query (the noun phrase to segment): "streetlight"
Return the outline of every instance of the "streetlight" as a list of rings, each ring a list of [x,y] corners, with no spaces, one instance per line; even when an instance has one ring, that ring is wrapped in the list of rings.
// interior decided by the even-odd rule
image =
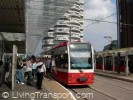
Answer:
[[[69,42],[71,42],[71,26],[69,26]]]
[[[112,37],[110,36],[104,36],[104,38],[108,39],[109,42],[112,42]]]

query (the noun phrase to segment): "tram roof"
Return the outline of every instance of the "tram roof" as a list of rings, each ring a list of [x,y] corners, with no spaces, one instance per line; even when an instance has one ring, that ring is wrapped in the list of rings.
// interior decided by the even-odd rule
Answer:
[[[50,51],[51,50],[55,49],[55,48],[67,46],[68,43],[84,43],[82,42],[75,42],[63,41],[65,42],[60,42],[60,43],[55,45],[50,49],[46,51],[41,52],[41,54],[45,54],[45,53]],[[89,45],[91,45],[90,42]]]

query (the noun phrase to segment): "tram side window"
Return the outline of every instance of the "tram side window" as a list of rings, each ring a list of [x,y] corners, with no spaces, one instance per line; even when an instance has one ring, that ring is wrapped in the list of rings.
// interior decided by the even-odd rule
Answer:
[[[92,62],[91,58],[88,58],[88,63],[91,64],[92,64]]]
[[[61,67],[60,60],[60,55],[56,55],[55,58],[55,60],[56,66],[60,68]]]
[[[66,69],[68,68],[68,54],[64,53],[66,54],[62,54],[61,57],[61,68]]]

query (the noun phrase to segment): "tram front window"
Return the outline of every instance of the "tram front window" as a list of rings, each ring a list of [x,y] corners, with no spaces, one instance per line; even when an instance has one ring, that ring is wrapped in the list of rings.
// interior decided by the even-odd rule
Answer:
[[[92,69],[92,65],[91,54],[91,46],[85,43],[78,43],[76,44],[75,42],[74,44],[70,44],[70,55],[71,69]]]
[[[77,57],[79,58],[75,57],[71,57],[71,69],[91,69],[92,67],[90,62],[89,64],[89,58],[81,58]]]

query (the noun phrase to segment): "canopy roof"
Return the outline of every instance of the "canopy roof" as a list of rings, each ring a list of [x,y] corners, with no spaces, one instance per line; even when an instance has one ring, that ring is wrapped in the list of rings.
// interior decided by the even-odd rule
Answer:
[[[24,1],[26,0],[0,0],[0,32],[11,32],[24,33],[25,31],[25,24],[24,9]]]

